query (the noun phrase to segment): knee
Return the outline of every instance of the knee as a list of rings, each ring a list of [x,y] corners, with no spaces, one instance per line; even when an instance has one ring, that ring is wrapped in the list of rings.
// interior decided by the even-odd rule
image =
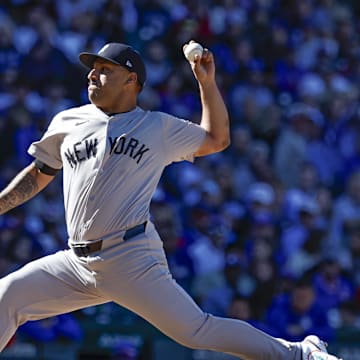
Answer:
[[[27,295],[22,293],[22,294],[17,291],[18,287],[16,286],[16,282],[9,276],[8,276],[0,280],[0,317],[2,320],[5,316],[8,320],[10,319],[15,320],[18,325],[24,322],[24,320],[20,318],[22,317],[18,308],[20,308],[19,300]]]
[[[194,349],[208,349],[209,345],[207,341],[206,332],[210,322],[211,322],[211,315],[205,313],[202,319],[188,329],[188,331],[184,332],[179,336],[177,337],[176,341],[182,345],[189,348]]]
[[[182,337],[182,338],[177,340],[177,342],[185,347],[195,350],[207,350],[207,347],[205,343],[198,337],[194,337],[188,336],[190,337]]]
[[[1,308],[8,307],[14,300],[15,299],[11,299],[11,288],[12,290],[11,282],[8,277],[6,277],[0,280],[0,300]]]

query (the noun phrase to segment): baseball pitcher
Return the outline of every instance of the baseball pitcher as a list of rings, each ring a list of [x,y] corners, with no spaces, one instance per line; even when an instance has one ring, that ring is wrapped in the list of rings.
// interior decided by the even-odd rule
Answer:
[[[229,123],[227,110],[215,81],[215,65],[213,55],[207,48],[189,62],[199,87],[202,110],[201,125],[160,112],[143,110],[137,104],[137,99],[146,81],[146,70],[140,54],[130,46],[118,43],[108,43],[97,53],[80,53],[80,61],[89,68],[88,79],[89,104],[63,111],[55,116],[41,139],[32,143],[28,151],[34,158],[33,162],[19,173],[0,194],[0,215],[28,200],[45,188],[62,168],[64,201],[69,248],[31,262],[0,280],[0,351],[4,348],[19,326],[29,320],[36,320],[112,301],[138,314],[171,338],[187,347],[228,353],[249,360],[336,360],[336,357],[328,354],[324,343],[315,335],[306,338],[303,342],[295,343],[273,338],[242,321],[216,317],[203,312],[191,298],[174,280],[169,272],[161,240],[149,216],[149,205],[164,168],[175,161],[192,161],[197,157],[221,151],[229,145]]]

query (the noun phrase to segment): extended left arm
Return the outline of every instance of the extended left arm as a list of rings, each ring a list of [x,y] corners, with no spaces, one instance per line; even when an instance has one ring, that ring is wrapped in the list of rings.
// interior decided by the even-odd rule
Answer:
[[[195,156],[203,156],[221,151],[230,145],[229,119],[228,112],[215,80],[215,66],[213,54],[205,48],[202,57],[196,57],[194,62],[190,62],[194,75],[199,84],[201,102],[202,106],[202,116],[200,126],[206,130],[206,137],[202,144],[195,154]]]

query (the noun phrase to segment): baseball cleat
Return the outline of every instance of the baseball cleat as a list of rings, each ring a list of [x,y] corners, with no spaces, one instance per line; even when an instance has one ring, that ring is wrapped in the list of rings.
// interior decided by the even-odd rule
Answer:
[[[320,340],[317,336],[313,335],[309,335],[311,336],[307,336],[301,343],[301,346],[303,355],[302,356],[302,360],[342,360],[332,355],[328,354],[327,349],[326,350],[327,345],[324,341]]]

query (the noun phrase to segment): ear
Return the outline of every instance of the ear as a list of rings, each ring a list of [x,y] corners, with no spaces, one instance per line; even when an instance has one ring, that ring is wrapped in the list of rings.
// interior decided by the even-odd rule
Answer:
[[[136,82],[137,80],[137,74],[135,73],[130,73],[126,81],[125,82],[126,84]]]

